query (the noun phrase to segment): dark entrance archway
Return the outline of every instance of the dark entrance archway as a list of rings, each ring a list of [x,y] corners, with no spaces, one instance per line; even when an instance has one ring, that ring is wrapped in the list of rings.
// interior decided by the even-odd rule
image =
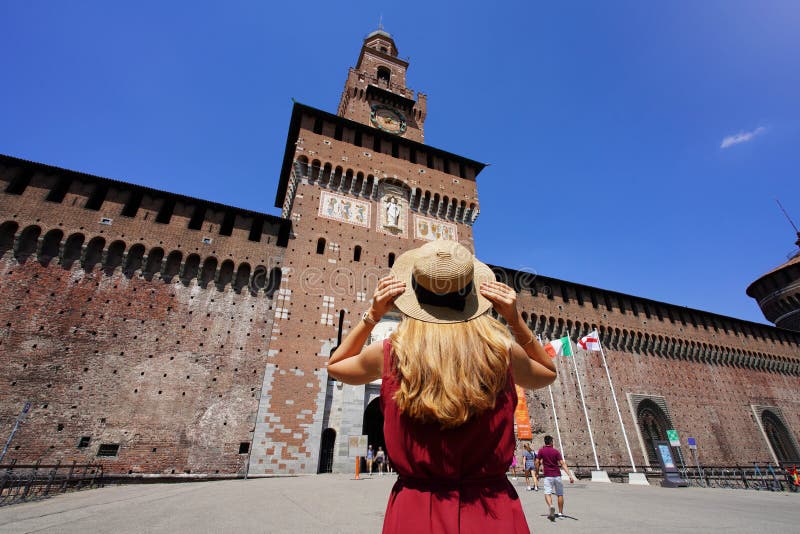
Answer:
[[[318,473],[328,473],[332,472],[334,449],[336,437],[336,431],[331,428],[327,428],[322,432]]]
[[[776,414],[769,410],[763,410],[761,417],[765,433],[774,452],[777,458],[780,463],[791,463],[800,461],[800,457],[787,429],[781,420]]]
[[[368,435],[368,443],[373,446],[375,452],[379,446],[386,450],[383,432],[384,418],[380,406],[380,399],[375,397],[368,405],[364,413],[362,426],[363,434]],[[362,460],[362,469],[366,469],[366,461]]]
[[[637,420],[644,444],[650,465],[654,467],[660,465],[654,443],[654,441],[663,440],[667,440],[667,436],[666,431],[671,428],[671,424],[661,408],[656,403],[649,399],[644,399],[639,404],[637,410]]]

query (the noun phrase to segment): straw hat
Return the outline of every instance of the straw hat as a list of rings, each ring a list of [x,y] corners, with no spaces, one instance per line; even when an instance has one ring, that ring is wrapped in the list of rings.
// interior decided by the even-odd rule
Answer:
[[[440,323],[453,323],[469,321],[481,315],[491,308],[492,303],[478,292],[481,283],[495,280],[494,274],[487,265],[477,260],[468,249],[454,241],[444,240],[436,240],[402,254],[395,261],[392,268],[392,273],[397,279],[406,282],[406,290],[393,303],[405,315],[425,322]]]

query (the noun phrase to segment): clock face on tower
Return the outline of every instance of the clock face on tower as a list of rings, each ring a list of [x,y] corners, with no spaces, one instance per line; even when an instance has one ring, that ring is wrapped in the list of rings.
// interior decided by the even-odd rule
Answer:
[[[395,134],[403,134],[406,130],[406,120],[403,114],[396,109],[388,106],[375,104],[377,105],[372,105],[370,119],[374,126],[384,131]]]

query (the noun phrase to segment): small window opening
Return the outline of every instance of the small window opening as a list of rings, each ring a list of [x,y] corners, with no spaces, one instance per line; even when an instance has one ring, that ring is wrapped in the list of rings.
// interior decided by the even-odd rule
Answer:
[[[319,238],[317,243],[316,252],[318,254],[324,254],[326,242],[327,241],[323,238]]]
[[[91,436],[82,436],[79,440],[77,446],[77,448],[85,448],[89,446],[91,440]]]
[[[381,66],[377,68],[377,78],[379,83],[388,86],[390,82],[391,72],[389,68]]]
[[[12,180],[6,188],[5,191],[6,193],[18,195],[22,195],[29,184],[33,175],[33,174],[30,170],[19,175]]]
[[[119,444],[101,444],[98,449],[97,454],[98,457],[113,457],[118,455],[119,449]]]
[[[165,199],[157,215],[156,220],[157,223],[167,224],[169,223],[174,210],[175,205],[175,201],[172,199]]]
[[[392,153],[392,157],[397,158],[399,157],[399,149],[398,144],[397,142],[393,142],[391,147]]]
[[[379,153],[381,150],[381,142],[380,138],[376,135],[373,140],[373,149],[374,151]]]
[[[362,247],[360,246],[355,246],[354,251],[354,261],[360,261],[361,259]]]
[[[334,139],[337,140],[341,141],[343,137],[343,130],[342,126],[337,124],[335,128],[334,135]]]
[[[249,451],[250,447],[250,443],[248,442],[240,442],[239,447],[239,454],[247,454]]]
[[[363,146],[362,145],[362,134],[359,130],[355,132],[354,140],[354,144],[359,147]]]
[[[196,206],[194,210],[188,225],[189,229],[197,230],[201,230],[206,214],[206,206]]]
[[[322,134],[323,122],[321,118],[316,118],[313,127],[313,132],[316,134]]]
[[[253,222],[251,226],[250,232],[248,237],[249,241],[260,242],[263,231],[264,220],[260,218],[256,218]]]
[[[121,213],[122,216],[131,217],[135,216],[141,204],[142,200],[142,193],[137,191],[136,192],[132,192],[125,205]]]
[[[45,199],[45,200],[50,202],[61,203],[66,195],[69,189],[72,182],[71,178],[60,177],[56,185],[48,194]]]
[[[98,184],[90,196],[86,203],[84,207],[87,209],[96,211],[100,210],[108,192],[108,186],[104,184]]]
[[[388,266],[391,268],[393,265],[395,261],[395,254],[393,253],[389,253],[388,258]]]
[[[235,221],[235,214],[232,212],[226,212],[222,223],[218,234],[231,237]]]

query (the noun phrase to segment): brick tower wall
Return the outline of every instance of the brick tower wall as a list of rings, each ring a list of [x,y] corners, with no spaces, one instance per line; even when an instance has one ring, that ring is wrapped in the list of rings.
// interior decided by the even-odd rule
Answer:
[[[266,366],[272,327],[274,293],[279,277],[289,223],[277,218],[6,157],[0,159],[0,366],[0,435],[7,437],[24,403],[31,402],[31,410],[17,432],[4,462],[102,462],[109,473],[241,473],[244,469],[252,431]],[[112,456],[97,457],[101,444],[120,446]]]
[[[317,472],[327,380],[325,366],[332,348],[336,345],[341,314],[343,336],[360,320],[361,313],[366,310],[379,278],[389,273],[389,257],[424,244],[426,240],[414,235],[413,222],[418,216],[455,228],[459,242],[474,249],[471,224],[477,214],[476,181],[446,172],[444,168],[462,169],[454,155],[448,163],[438,151],[430,168],[427,156],[419,152],[421,164],[410,164],[409,144],[392,147],[391,136],[300,105],[295,110],[300,127],[287,145],[292,147],[290,185],[282,202],[285,216],[291,218],[294,232],[284,255],[284,276],[275,324],[276,339],[272,341],[270,361],[274,366],[272,382],[264,390],[251,459],[251,473]],[[402,205],[399,228],[390,231],[383,228],[383,192],[392,191]],[[326,211],[328,204],[319,205],[323,196],[350,203],[349,211],[354,214],[359,206],[365,207],[363,220],[349,222]],[[362,146],[355,146],[356,128],[361,131]],[[376,152],[373,133],[381,138],[381,150]],[[361,248],[360,258],[356,259],[356,246]],[[473,178],[477,170],[471,168],[468,172]]]

